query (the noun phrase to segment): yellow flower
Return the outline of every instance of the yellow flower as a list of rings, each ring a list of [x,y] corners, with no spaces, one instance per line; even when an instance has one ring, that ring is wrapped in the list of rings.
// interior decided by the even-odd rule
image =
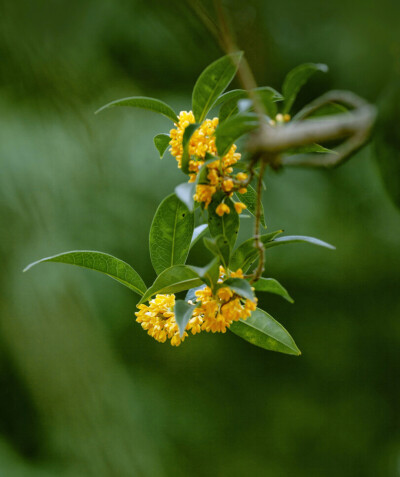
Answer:
[[[230,273],[230,277],[235,278],[244,278],[242,269],[238,268],[236,272],[232,272]]]
[[[226,213],[229,214],[230,212],[230,208],[226,204],[222,203],[218,205],[216,209],[216,213],[221,217]]]
[[[208,174],[207,177],[207,178],[210,182],[210,184],[214,186],[218,184],[219,180],[219,176],[216,170],[217,169],[211,169]]]
[[[248,207],[244,204],[240,202],[235,202],[234,205],[236,212],[239,214],[245,209]]]
[[[173,311],[175,303],[175,295],[166,295],[158,294],[155,298],[150,301],[148,305],[142,304],[138,306],[139,311],[135,313],[137,317],[136,321],[141,324],[142,328],[146,330],[148,334],[158,341],[164,343],[167,339],[171,339],[171,345],[175,346],[179,346],[188,335],[185,330],[183,337],[179,337],[179,331],[178,326],[175,320],[175,316]]]
[[[207,209],[212,199],[212,197],[215,193],[216,191],[216,187],[205,184],[200,184],[196,186],[196,194],[194,195],[194,199],[198,202],[205,202],[205,208]]]
[[[189,155],[189,182],[195,182],[198,174],[205,161],[206,155],[209,154],[216,156],[216,160],[206,165],[208,170],[206,184],[197,184],[194,196],[195,201],[204,203],[204,207],[207,209],[215,193],[222,190],[228,198],[237,190],[240,194],[245,194],[248,188],[236,185],[231,174],[233,174],[233,165],[240,161],[241,155],[236,152],[237,147],[234,143],[223,157],[218,158],[218,152],[215,143],[215,132],[218,125],[218,118],[204,120],[200,126],[195,130],[190,139],[188,147]],[[175,129],[171,129],[170,136],[171,154],[176,157],[178,163],[178,167],[181,167],[183,152],[182,142],[185,129],[191,124],[195,123],[195,119],[192,111],[183,111],[179,114],[177,123],[175,123]],[[216,207],[216,213],[221,217],[225,214],[229,214],[231,209],[223,202]],[[240,172],[236,174],[236,180],[242,182],[246,181],[248,177],[246,173]],[[240,202],[234,205],[237,213],[241,213],[246,206]],[[287,121],[287,116],[281,115],[280,120]]]
[[[216,296],[213,296],[212,291],[208,286],[203,289],[196,291],[196,297],[199,305],[194,311],[194,316],[202,320],[201,330],[208,332],[220,332],[225,333],[227,328],[235,321],[248,318],[252,312],[256,307],[257,300],[247,300],[234,293],[234,291],[228,287],[221,287],[217,292]],[[230,276],[243,277],[243,273],[240,269],[235,272],[231,273]],[[225,270],[220,266],[220,275],[225,277]]]
[[[240,172],[236,175],[236,179],[240,181],[243,181],[247,179],[247,177],[248,177],[246,173]]]
[[[229,192],[233,189],[234,185],[232,179],[226,179],[228,180],[224,180],[222,184],[222,187],[225,192]]]
[[[233,295],[233,294],[232,290],[228,287],[221,287],[223,288],[219,288],[217,292],[217,296],[222,300],[224,301],[228,301]]]

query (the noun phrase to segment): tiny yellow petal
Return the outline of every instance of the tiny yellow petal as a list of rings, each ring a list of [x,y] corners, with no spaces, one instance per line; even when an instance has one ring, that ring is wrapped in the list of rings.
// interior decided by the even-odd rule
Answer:
[[[230,209],[226,204],[222,203],[218,205],[216,209],[216,213],[221,217],[226,213],[228,214],[230,213]]]
[[[239,214],[245,209],[248,207],[244,204],[240,202],[236,202],[234,205],[236,212]]]

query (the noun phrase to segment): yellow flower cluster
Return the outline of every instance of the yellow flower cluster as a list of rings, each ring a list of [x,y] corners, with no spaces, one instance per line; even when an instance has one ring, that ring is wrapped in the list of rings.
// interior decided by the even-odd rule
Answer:
[[[233,170],[232,166],[240,160],[241,156],[236,150],[236,145],[232,145],[230,149],[226,155],[206,165],[208,171],[207,176],[207,183],[197,185],[194,199],[198,202],[203,202],[206,209],[217,191],[223,191],[227,197],[231,197],[234,191],[238,191],[243,194],[247,192],[247,189],[235,183],[232,177]],[[189,182],[194,182],[201,167],[204,163],[205,159],[207,153],[216,156],[218,155],[215,143],[215,131],[218,125],[218,118],[211,119],[206,119],[192,135],[189,144],[189,165],[190,177]],[[176,129],[170,130],[170,137],[171,153],[176,159],[180,169],[183,155],[183,146],[182,144],[184,132],[188,125],[196,122],[192,112],[182,111],[178,117],[178,123],[175,123]],[[222,202],[215,212],[220,216],[230,212],[230,208]],[[244,203],[235,203],[235,209],[239,214],[246,207]],[[243,173],[236,174],[236,181],[243,181],[247,179],[247,174]]]
[[[225,333],[227,328],[235,321],[248,318],[256,308],[257,299],[251,300],[242,298],[228,287],[220,287],[214,296],[210,287],[207,286],[203,289],[195,292],[196,300],[194,304],[199,304],[194,310],[192,316],[187,325],[184,335],[180,337],[174,313],[175,298],[174,294],[167,295],[159,294],[146,305],[142,304],[138,306],[139,310],[136,314],[136,320],[148,334],[158,341],[163,343],[169,338],[172,346],[179,346],[188,335],[188,330],[194,335],[202,331],[211,332],[220,332]],[[229,273],[230,277],[243,278],[242,269]],[[221,267],[220,277],[225,277],[225,270]]]

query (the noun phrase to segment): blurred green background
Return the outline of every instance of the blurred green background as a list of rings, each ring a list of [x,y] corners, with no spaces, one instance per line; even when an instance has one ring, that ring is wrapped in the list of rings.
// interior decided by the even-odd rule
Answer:
[[[120,108],[95,116],[93,111],[110,100],[137,94],[160,97],[178,109],[190,109],[190,90],[203,67],[223,54],[187,2],[122,0],[1,0],[0,11],[0,476],[137,476],[393,477],[400,476],[400,300],[400,213],[388,197],[379,174],[379,158],[370,144],[344,166],[334,171],[289,170],[268,176],[264,201],[269,229],[284,228],[286,233],[316,236],[338,246],[335,252],[298,244],[269,251],[267,274],[282,281],[297,302],[293,306],[273,296],[262,297],[262,305],[289,329],[304,354],[298,358],[272,353],[250,346],[232,333],[191,337],[177,349],[150,339],[133,320],[137,297],[106,277],[84,270],[49,263],[22,275],[23,266],[38,258],[73,249],[92,249],[110,253],[131,263],[149,285],[154,278],[147,245],[150,222],[160,201],[183,179],[169,154],[161,162],[151,140],[156,133],[170,131],[170,122],[149,112]],[[328,62],[331,72],[314,78],[298,99],[296,108],[330,88],[351,89],[375,103],[400,67],[400,3],[396,0],[337,0],[333,2],[283,0],[275,2],[227,1],[241,48],[245,50],[259,83],[279,88],[286,72],[303,61]],[[204,252],[200,244],[189,259],[194,264]],[[243,221],[245,237],[250,234],[251,221]]]

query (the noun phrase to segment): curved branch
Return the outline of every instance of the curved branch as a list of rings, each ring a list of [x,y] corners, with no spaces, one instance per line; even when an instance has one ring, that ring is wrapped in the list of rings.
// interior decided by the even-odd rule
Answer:
[[[273,167],[287,166],[332,167],[339,165],[366,142],[376,117],[376,109],[364,100],[353,93],[345,91],[331,91],[316,100],[301,111],[295,120],[285,125],[273,128],[267,128],[262,125],[259,130],[252,138],[249,144],[249,150],[255,155],[284,153],[286,149],[327,141],[349,138],[331,154],[315,155],[308,154],[295,156],[277,158],[274,162]],[[351,111],[322,119],[304,119],[319,108],[331,102],[338,102],[354,107]]]

